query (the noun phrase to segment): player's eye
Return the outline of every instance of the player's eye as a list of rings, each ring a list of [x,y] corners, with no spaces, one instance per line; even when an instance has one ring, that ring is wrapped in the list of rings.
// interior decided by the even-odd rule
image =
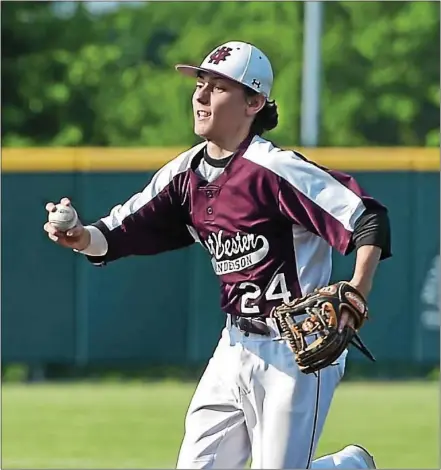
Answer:
[[[201,83],[197,83],[196,85],[196,89],[200,89],[203,88],[203,84]]]
[[[218,91],[219,92],[224,92],[225,90],[226,89],[221,86],[217,86],[219,85],[215,86],[214,85],[214,90]]]

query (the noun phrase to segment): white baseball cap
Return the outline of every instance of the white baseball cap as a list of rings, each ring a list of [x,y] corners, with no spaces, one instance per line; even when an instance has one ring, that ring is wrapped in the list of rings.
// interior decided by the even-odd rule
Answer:
[[[265,54],[253,45],[247,43],[236,41],[231,41],[217,47],[211,52],[206,57],[200,66],[195,66],[179,64],[174,67],[185,75],[196,77],[199,72],[211,72],[242,84],[263,95],[268,99],[270,95],[273,82],[273,73],[271,63]]]

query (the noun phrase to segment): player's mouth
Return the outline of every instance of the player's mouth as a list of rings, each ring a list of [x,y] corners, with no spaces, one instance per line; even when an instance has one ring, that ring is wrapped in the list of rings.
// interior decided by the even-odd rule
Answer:
[[[207,111],[199,110],[197,112],[197,116],[198,120],[203,120],[208,119],[211,115],[211,113]]]

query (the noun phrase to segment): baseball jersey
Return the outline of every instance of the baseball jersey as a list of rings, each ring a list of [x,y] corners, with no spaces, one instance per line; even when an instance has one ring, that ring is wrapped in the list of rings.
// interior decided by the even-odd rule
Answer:
[[[148,185],[123,204],[114,207],[108,216],[101,219],[93,225],[101,231],[107,241],[107,252],[103,257],[88,257],[94,264],[101,264],[132,255],[152,255],[199,243],[211,259],[211,264],[220,281],[220,304],[223,311],[234,315],[265,316],[282,300],[288,301],[329,283],[332,269],[332,248],[345,255],[353,249],[352,235],[356,222],[366,209],[384,208],[379,202],[367,194],[350,175],[320,167],[294,151],[281,149],[258,135],[246,140],[223,169],[204,168],[203,154],[206,143],[202,143],[186,151],[157,171]]]

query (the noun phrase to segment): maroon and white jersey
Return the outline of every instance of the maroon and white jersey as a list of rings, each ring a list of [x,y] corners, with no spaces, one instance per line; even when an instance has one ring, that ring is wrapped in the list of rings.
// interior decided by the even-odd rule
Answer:
[[[94,224],[105,236],[108,246],[106,255],[91,261],[111,261],[128,255],[151,255],[188,246],[197,241],[206,250],[221,284],[221,307],[224,312],[236,315],[265,316],[281,299],[288,301],[329,283],[332,265],[331,253],[333,248],[346,255],[353,249],[351,236],[356,222],[366,208],[383,207],[380,203],[364,193],[355,180],[349,175],[319,167],[295,152],[280,149],[258,135],[246,142],[224,169],[208,181],[199,174],[205,142],[183,153],[160,169],[146,188],[122,205],[115,207],[108,216]]]

